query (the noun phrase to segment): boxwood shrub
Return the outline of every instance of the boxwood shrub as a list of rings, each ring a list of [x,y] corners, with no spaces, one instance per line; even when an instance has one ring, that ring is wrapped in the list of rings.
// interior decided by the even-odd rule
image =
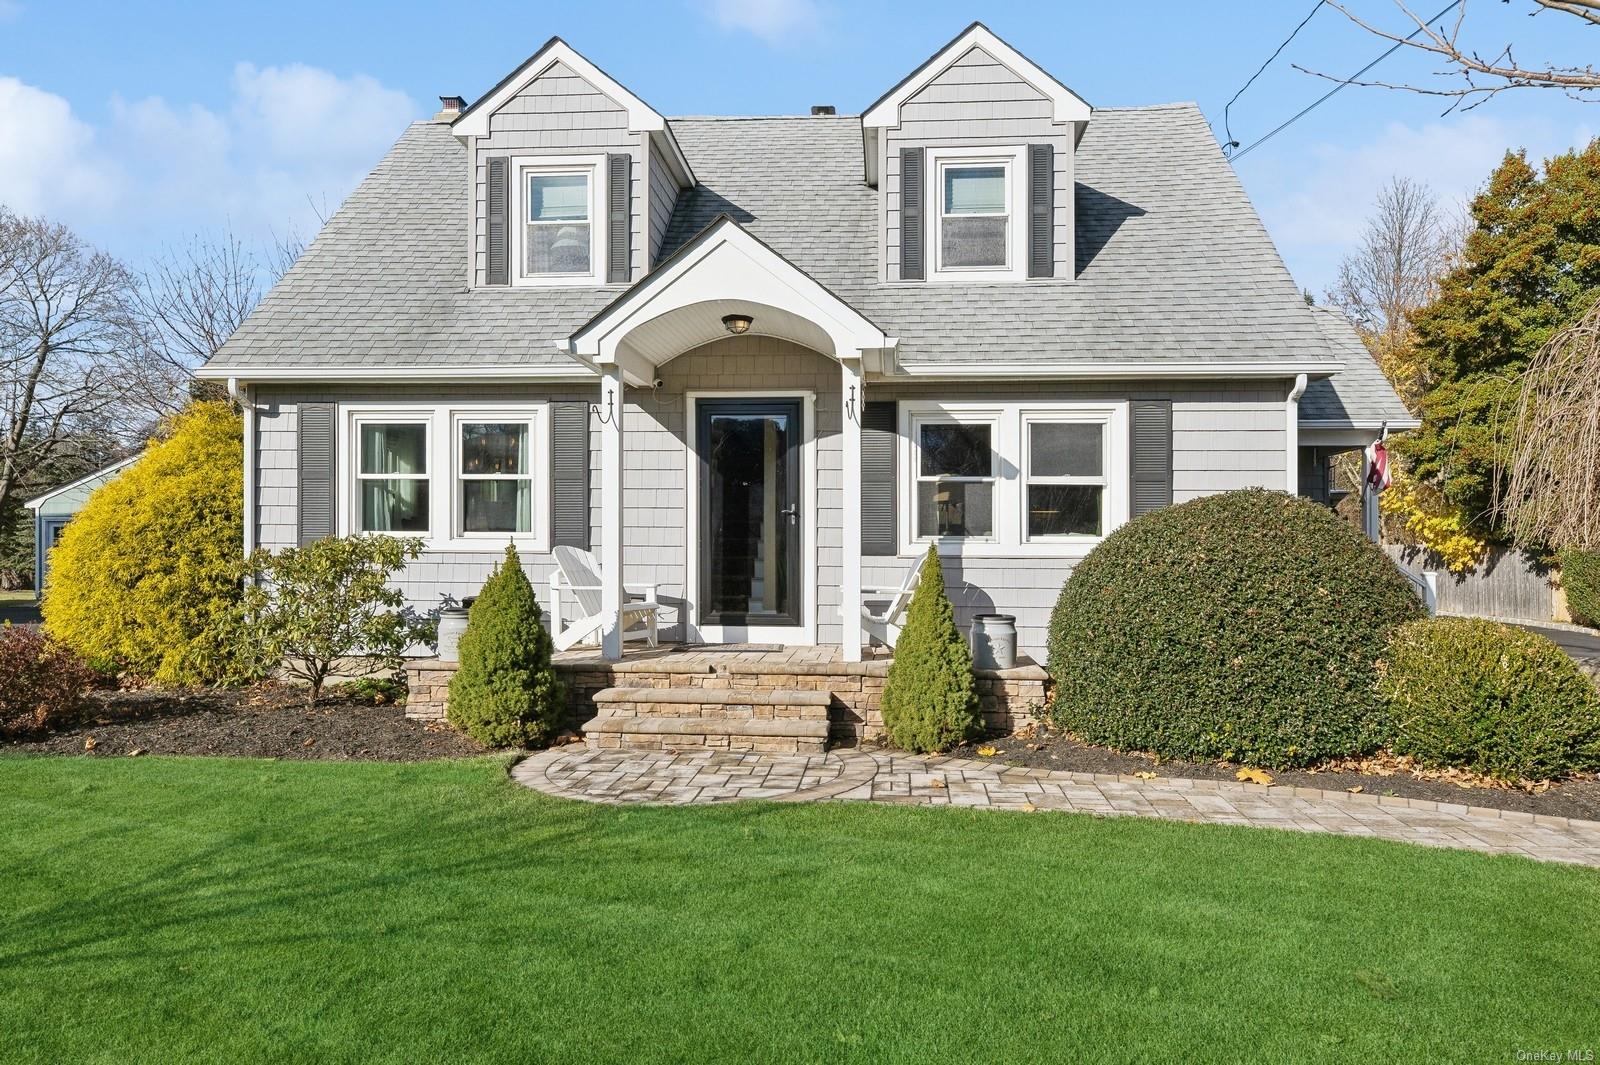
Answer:
[[[1539,634],[1482,619],[1436,618],[1410,623],[1394,631],[1382,672],[1381,689],[1388,702],[1394,729],[1393,749],[1431,767],[1458,766],[1507,780],[1559,778],[1572,772],[1600,768],[1600,692],[1560,647]]]
[[[1327,508],[1285,493],[1251,489],[1206,497],[1138,517],[1107,537],[1073,570],[1050,619],[1049,667],[1055,683],[1054,722],[1088,742],[1194,760],[1226,759],[1270,767],[1288,767],[1373,750],[1388,739],[1375,669],[1393,627],[1423,615],[1419,600],[1390,559]]]
[[[1585,625],[1600,627],[1600,552],[1572,549],[1560,552],[1561,583],[1566,595],[1569,610],[1574,619]]]

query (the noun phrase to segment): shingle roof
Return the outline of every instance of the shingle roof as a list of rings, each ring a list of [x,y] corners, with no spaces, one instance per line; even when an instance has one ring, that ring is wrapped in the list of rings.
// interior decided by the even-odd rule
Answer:
[[[1419,422],[1405,407],[1353,327],[1343,316],[1332,308],[1313,308],[1313,317],[1345,369],[1332,378],[1311,381],[1300,402],[1300,421],[1326,423],[1329,427],[1376,427],[1386,421],[1392,429],[1415,427]]]
[[[900,364],[939,366],[989,361],[1059,363],[1195,361],[1308,363],[1350,361],[1351,347],[1336,342],[1308,309],[1196,106],[1181,104],[1097,111],[1077,152],[1077,277],[1073,280],[965,286],[878,282],[877,193],[862,183],[862,134],[856,117],[678,118],[671,125],[701,184],[680,196],[662,254],[667,254],[724,212],[899,339]],[[214,371],[233,367],[569,365],[556,346],[618,294],[619,288],[468,289],[465,230],[469,212],[465,152],[444,124],[415,123],[407,131],[211,364]],[[1346,396],[1347,403],[1399,403],[1365,387]]]

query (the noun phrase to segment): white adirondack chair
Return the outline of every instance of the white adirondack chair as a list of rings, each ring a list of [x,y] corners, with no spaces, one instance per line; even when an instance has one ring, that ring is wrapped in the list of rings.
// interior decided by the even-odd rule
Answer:
[[[863,586],[862,591],[863,599],[888,599],[887,605],[881,613],[875,613],[867,606],[865,601],[861,604],[862,628],[866,634],[888,647],[893,647],[903,627],[903,619],[919,581],[923,560],[919,558],[911,563],[899,588]]]
[[[596,638],[608,619],[602,608],[602,583],[599,564],[590,552],[569,546],[557,546],[553,552],[558,567],[551,577],[550,613],[553,642],[557,651],[565,650],[580,642]],[[656,588],[654,584],[624,586],[630,598],[623,609],[621,622],[624,641],[646,640],[651,648],[658,646],[658,609]],[[564,625],[561,608],[563,589],[571,591],[581,616]]]

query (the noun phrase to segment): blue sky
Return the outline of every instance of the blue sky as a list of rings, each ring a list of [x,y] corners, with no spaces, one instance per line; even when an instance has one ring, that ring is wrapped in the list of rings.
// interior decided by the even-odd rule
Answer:
[[[0,203],[61,219],[135,265],[190,234],[230,227],[252,243],[291,230],[308,237],[411,120],[432,114],[440,94],[480,95],[554,33],[558,33],[666,115],[800,113],[815,102],[857,112],[977,16],[1098,107],[1197,100],[1221,136],[1222,106],[1311,7],[1311,0],[1198,3],[958,3],[928,0],[915,5],[829,0],[672,0],[568,5],[439,0],[425,2],[289,4],[0,0]],[[1526,147],[1539,158],[1600,134],[1600,109],[1542,89],[1508,93],[1473,111],[1441,117],[1445,100],[1352,87],[1237,164],[1237,169],[1298,281],[1320,294],[1356,236],[1375,189],[1393,173],[1427,181],[1448,204],[1463,201],[1508,147]],[[1335,75],[1352,73],[1386,47],[1325,7],[1272,69],[1233,107],[1233,134],[1246,145],[1325,91],[1329,84],[1293,69],[1293,62]],[[1528,0],[1468,0],[1468,37],[1491,52],[1513,40],[1522,59],[1594,54],[1600,33],[1552,12],[1531,18]],[[1402,53],[1372,74],[1394,80],[1428,79],[1433,64]],[[1403,23],[1391,0],[1352,0],[1352,8],[1391,28]]]

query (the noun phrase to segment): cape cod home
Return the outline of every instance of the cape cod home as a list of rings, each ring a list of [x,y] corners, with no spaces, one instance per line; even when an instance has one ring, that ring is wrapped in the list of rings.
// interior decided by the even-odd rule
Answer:
[[[963,624],[979,612],[1015,615],[1022,649],[1041,659],[1048,613],[1076,560],[1132,515],[1208,493],[1253,485],[1327,496],[1327,457],[1413,423],[1347,324],[1306,305],[1195,104],[1095,108],[979,23],[971,26],[857,114],[667,118],[561,39],[552,39],[473,104],[446,96],[438,116],[412,125],[201,375],[226,382],[247,411],[248,546],[282,547],[336,534],[389,532],[426,538],[427,552],[403,574],[409,600],[432,609],[474,594],[513,540],[537,585],[547,588],[562,548],[591,567],[579,601],[558,593],[563,644],[591,635],[616,660],[627,628],[679,643],[816,645],[851,663],[872,643],[874,589],[896,589],[930,543],[938,546]]]

